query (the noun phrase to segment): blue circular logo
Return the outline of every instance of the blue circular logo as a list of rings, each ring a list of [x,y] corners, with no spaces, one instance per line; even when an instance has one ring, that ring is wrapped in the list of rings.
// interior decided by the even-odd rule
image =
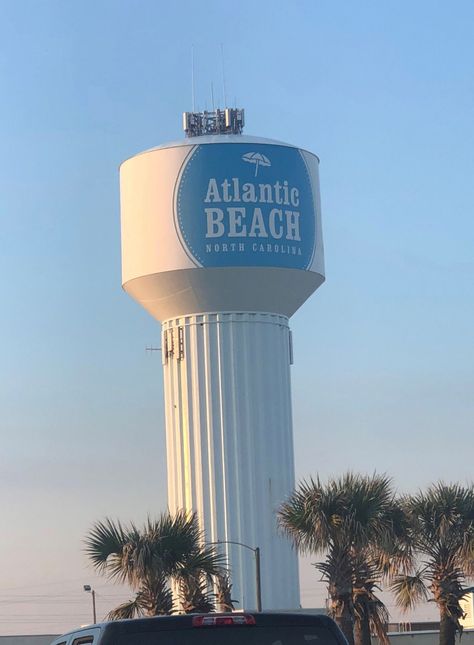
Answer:
[[[305,161],[298,149],[284,146],[264,144],[202,144],[196,146],[186,161],[177,187],[175,212],[178,232],[186,251],[197,264],[206,267],[258,266],[308,269],[314,254],[316,214],[310,177]]]

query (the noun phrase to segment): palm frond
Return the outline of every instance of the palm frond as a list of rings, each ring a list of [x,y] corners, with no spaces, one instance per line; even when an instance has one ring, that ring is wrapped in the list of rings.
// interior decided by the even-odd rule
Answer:
[[[144,583],[139,592],[140,600],[146,615],[150,616],[165,615],[170,615],[173,611],[173,596],[165,576],[155,575],[151,575]]]
[[[402,610],[407,611],[414,608],[418,602],[427,600],[428,596],[428,591],[423,580],[423,571],[419,571],[412,575],[401,575],[395,576],[390,586],[391,589],[395,596],[396,603]]]
[[[236,600],[232,598],[232,586],[230,576],[227,574],[219,574],[215,576],[216,588],[216,606],[218,611],[225,613],[234,611]]]
[[[421,548],[429,553],[431,543],[436,547],[444,543],[451,543],[451,549],[456,542],[461,546],[464,542],[465,532],[470,533],[474,528],[474,485],[464,487],[458,484],[446,484],[439,482],[434,485],[412,497],[409,507],[416,528],[416,532],[422,539]]]
[[[144,608],[141,603],[140,596],[138,593],[135,599],[125,602],[109,612],[106,617],[106,620],[112,621],[126,619],[131,619],[137,617],[144,616],[145,614]]]
[[[338,550],[333,547],[328,553],[324,562],[315,563],[313,566],[322,573],[322,579],[326,581],[330,587],[333,587],[343,594],[352,593],[353,565],[351,554],[345,550]]]
[[[387,634],[388,630],[388,625],[390,617],[387,609],[383,602],[375,596],[373,600],[370,604],[369,620],[371,631],[377,638],[382,645],[390,645],[390,641]]]
[[[353,558],[353,599],[355,622],[359,622],[361,626],[367,621],[370,627],[372,633],[376,635],[380,642],[384,645],[389,645],[387,634],[389,615],[388,611],[385,605],[375,594],[375,590],[379,589],[379,584],[381,573],[378,561],[374,556],[371,549],[357,551]]]
[[[198,548],[184,557],[178,564],[174,572],[174,577],[178,578],[189,575],[194,575],[197,573],[201,573],[207,576],[214,576],[219,574],[225,570],[226,557],[223,553],[218,553],[215,546],[207,546]]]
[[[212,595],[208,589],[206,581],[203,576],[196,576],[191,575],[187,576],[182,576],[179,581],[179,593],[181,608],[186,613],[208,613],[214,611],[215,607]]]
[[[471,578],[474,577],[474,519],[472,523],[465,531],[463,537],[463,543],[459,550],[459,561],[467,577]]]
[[[115,521],[107,518],[102,522],[97,522],[91,530],[85,540],[85,552],[89,557],[95,569],[100,573],[106,573],[111,577],[118,577],[124,580],[124,578],[121,562],[123,552],[129,542],[129,536],[120,521]]]
[[[331,538],[331,525],[339,524],[341,507],[338,509],[337,499],[329,490],[322,486],[319,479],[307,481],[302,481],[286,502],[282,504],[277,514],[279,526],[301,552],[310,552],[317,553],[329,546]]]

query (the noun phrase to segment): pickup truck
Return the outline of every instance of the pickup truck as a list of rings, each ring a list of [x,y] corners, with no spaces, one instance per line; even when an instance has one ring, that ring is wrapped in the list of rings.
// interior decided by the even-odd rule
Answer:
[[[50,645],[347,645],[347,641],[334,621],[327,616],[315,614],[263,612],[259,613],[200,614],[154,617],[105,622],[81,628],[56,638]]]

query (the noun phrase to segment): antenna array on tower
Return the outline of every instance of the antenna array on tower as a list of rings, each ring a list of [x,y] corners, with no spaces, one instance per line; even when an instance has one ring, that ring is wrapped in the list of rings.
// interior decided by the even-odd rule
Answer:
[[[194,112],[183,112],[183,128],[187,137],[192,137],[213,134],[241,134],[244,126],[244,109],[226,108],[223,110],[217,109],[212,111]]]

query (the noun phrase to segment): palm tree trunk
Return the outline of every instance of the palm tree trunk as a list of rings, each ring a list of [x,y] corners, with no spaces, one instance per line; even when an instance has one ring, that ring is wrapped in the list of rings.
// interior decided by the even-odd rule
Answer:
[[[352,593],[347,593],[345,594],[331,595],[331,613],[332,617],[338,625],[341,630],[348,641],[348,645],[355,645],[354,640],[353,618],[352,603]]]
[[[354,622],[354,641],[355,645],[371,645],[371,640],[369,616],[368,608],[364,598],[359,606]]]
[[[455,645],[455,637],[457,628],[455,623],[449,615],[446,609],[441,609],[440,616],[440,626],[439,645]]]

